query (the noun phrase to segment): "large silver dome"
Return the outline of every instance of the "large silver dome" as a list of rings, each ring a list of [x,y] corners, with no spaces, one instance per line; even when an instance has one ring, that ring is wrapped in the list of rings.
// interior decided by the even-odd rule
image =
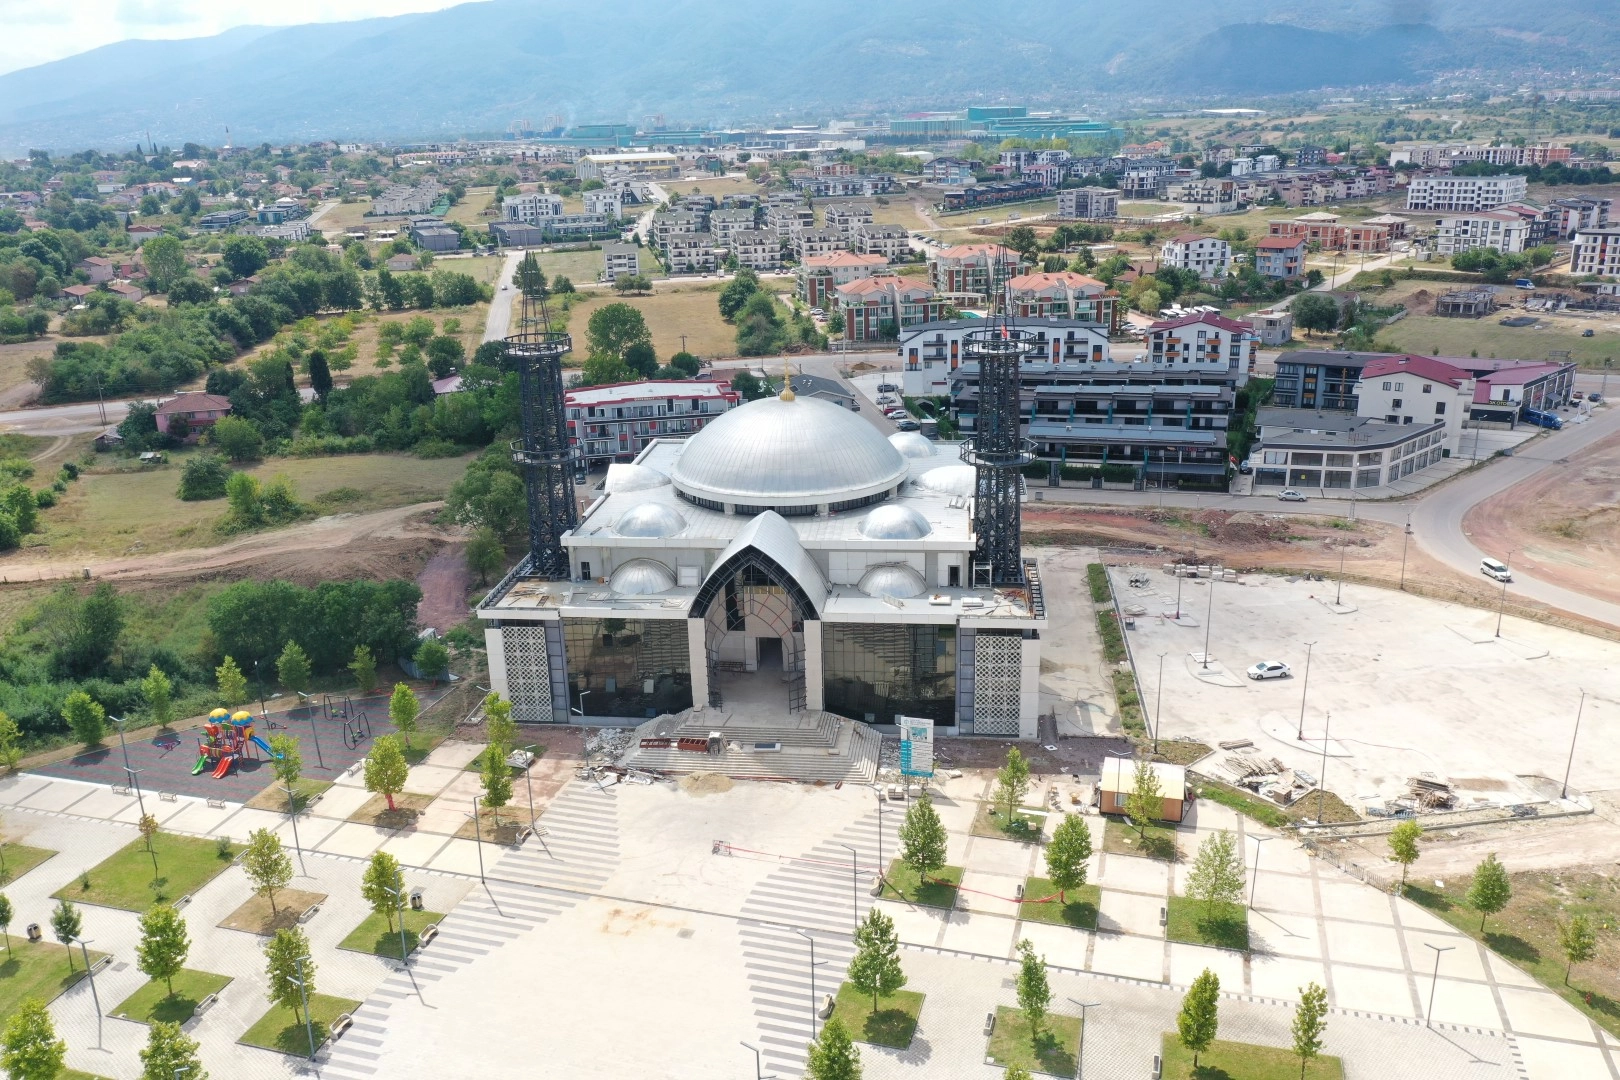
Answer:
[[[916,481],[917,486],[936,492],[966,497],[974,496],[976,489],[976,470],[973,466],[957,464],[937,467],[924,472]]]
[[[674,576],[666,566],[659,562],[649,559],[633,559],[622,564],[614,570],[609,579],[609,586],[612,592],[621,595],[652,595],[667,592],[675,586]]]
[[[655,503],[644,503],[633,507],[618,518],[613,530],[619,535],[625,537],[666,538],[675,536],[686,528],[687,523],[681,513],[672,507]]]
[[[872,510],[863,521],[860,527],[862,535],[870,539],[895,540],[916,539],[926,536],[932,531],[929,522],[913,508],[897,505],[885,505]]]
[[[866,595],[877,598],[885,597],[897,599],[904,599],[918,596],[926,590],[926,584],[923,578],[913,567],[903,564],[880,564],[867,570],[859,582],[859,590]]]
[[[907,460],[869,423],[849,410],[815,398],[770,397],[734,408],[713,421],[687,441],[669,474],[676,488],[690,495],[724,503],[772,507],[818,505],[862,498],[894,489],[908,476]]]

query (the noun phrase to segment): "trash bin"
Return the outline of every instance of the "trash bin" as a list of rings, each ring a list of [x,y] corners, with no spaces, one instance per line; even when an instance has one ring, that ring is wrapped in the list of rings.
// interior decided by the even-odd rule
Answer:
[[[409,895],[410,908],[415,911],[421,911],[425,909],[423,891],[420,887],[412,889]]]

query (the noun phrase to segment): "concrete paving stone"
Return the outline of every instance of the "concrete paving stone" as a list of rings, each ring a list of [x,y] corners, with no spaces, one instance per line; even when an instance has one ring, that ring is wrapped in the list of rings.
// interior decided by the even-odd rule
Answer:
[[[131,806],[139,807],[134,794],[126,795],[114,794],[110,788],[95,787],[87,797],[73,804],[72,813],[84,816],[111,820]]]
[[[418,815],[415,825],[418,832],[427,832],[444,835],[453,835],[471,818],[471,807],[469,803],[464,809],[459,805],[452,805],[441,799],[433,803]]]
[[[1541,985],[1534,977],[1504,958],[1492,952],[1487,951],[1487,961],[1492,975],[1497,982],[1504,985],[1531,988],[1537,987]]]
[[[1015,899],[1017,889],[1023,882],[1023,878],[968,870],[963,874],[959,905],[973,912],[986,913],[1016,918],[1020,905]]]
[[[387,831],[370,826],[350,822],[340,826],[321,841],[320,850],[330,853],[359,858],[368,858],[388,837]]]
[[[1178,942],[1170,942],[1170,981],[1179,986],[1188,986],[1207,968],[1219,978],[1222,989],[1230,992],[1243,992],[1245,984],[1243,953]]]
[[[1196,808],[1191,820],[1199,834],[1197,840],[1202,841],[1207,834],[1223,830],[1236,832],[1239,828],[1240,816],[1235,810],[1210,800],[1201,800],[1196,803]]]
[[[484,744],[457,740],[446,740],[432,750],[424,761],[424,765],[460,771],[484,750]]]
[[[1250,984],[1252,993],[1259,996],[1292,1001],[1298,1001],[1301,989],[1312,983],[1326,986],[1325,966],[1320,961],[1281,956],[1251,955]]]
[[[1164,981],[1165,942],[1136,936],[1099,933],[1096,938],[1090,970],[1150,981]]]
[[[1450,924],[1427,910],[1407,900],[1397,898],[1400,923],[1406,928],[1458,937],[1464,936]]]
[[[1049,963],[1084,971],[1091,934],[1084,930],[1067,926],[1025,921],[1021,923],[1017,932],[1020,939],[1029,939],[1039,954],[1044,955]]]
[[[1013,920],[954,911],[946,917],[942,947],[986,956],[1005,957],[1011,955],[1014,945],[1013,936],[1016,926]]]
[[[936,801],[934,805],[942,823],[949,833],[968,833],[977,812],[977,800],[964,799],[959,801]],[[886,802],[885,809],[903,815],[902,804]]]
[[[1313,858],[1290,839],[1278,838],[1261,845],[1259,858],[1262,877],[1269,871],[1309,877]],[[1250,823],[1246,842],[1245,863],[1252,869],[1254,863],[1256,846],[1252,838],[1257,835],[1277,836]]]
[[[979,837],[975,837],[967,865],[969,870],[1015,878],[1020,882],[1030,874],[1032,867],[1045,865],[1039,861],[1040,848],[1036,845]]]
[[[1251,884],[1255,906],[1262,910],[1315,915],[1316,906],[1314,885],[1310,878],[1284,873],[1273,873],[1261,868],[1256,881],[1251,874]]]
[[[1098,927],[1102,932],[1123,932],[1162,939],[1166,934],[1160,923],[1160,911],[1164,904],[1163,900],[1138,894],[1121,892],[1105,888],[1100,893]]]
[[[94,794],[99,790],[98,786],[58,779],[28,794],[18,805],[28,808],[47,811],[62,811]]]
[[[1165,895],[1169,874],[1168,864],[1160,861],[1141,857],[1111,855],[1106,858],[1104,868],[1096,883],[1104,887],[1157,895]]]
[[[1441,977],[1484,982],[1486,978],[1485,964],[1474,941],[1459,935],[1407,930],[1404,934],[1409,961],[1416,970],[1433,969],[1434,953],[1427,945],[1449,950],[1441,956],[1439,965]]]
[[[1433,998],[1433,1018],[1435,1022],[1451,1023],[1504,1031],[1505,1022],[1498,1008],[1490,986],[1481,982],[1467,982],[1454,979],[1441,978],[1432,982]],[[1431,986],[1427,986],[1419,979],[1419,994],[1427,1008]]]
[[[307,811],[314,816],[336,819],[345,819],[372,798],[372,794],[363,788],[334,786],[325,791],[320,799]]]
[[[1387,895],[1360,883],[1346,880],[1338,881],[1324,878],[1318,882],[1322,914],[1327,917],[1393,925],[1394,920]]]
[[[1399,937],[1394,929],[1330,919],[1325,920],[1324,927],[1329,958],[1336,962],[1352,962],[1360,965],[1403,970],[1404,966]]]
[[[1572,1080],[1576,1078],[1611,1077],[1613,1073],[1600,1048],[1595,1045],[1574,1045],[1527,1036],[1521,1033],[1515,1039],[1526,1070],[1531,1080]]]
[[[477,874],[479,870],[477,841],[452,839],[428,864],[428,868],[449,872],[467,874]],[[500,848],[485,844],[484,858],[486,868],[501,852]]]
[[[1360,1010],[1395,1016],[1419,1016],[1413,1004],[1410,986],[1406,972],[1382,971],[1334,964],[1331,971],[1332,983],[1331,1002],[1341,1008]]]
[[[323,778],[330,779],[336,787],[355,787],[364,788],[364,775],[363,762],[356,762],[354,766],[344,770],[336,772],[329,770],[321,774]]]
[[[159,816],[164,828],[171,831],[201,834],[211,834],[241,808],[237,805],[229,804],[224,809],[209,807],[203,800],[179,799],[176,804],[157,803],[169,812],[168,816]]]
[[[405,791],[412,793],[428,795],[436,795],[463,775],[464,769],[427,765],[423,764],[412,768],[408,772]]]
[[[1538,991],[1513,987],[1500,987],[1498,991],[1513,1031],[1525,1034],[1590,1042],[1594,1039],[1590,1023],[1585,1017],[1551,992],[1544,990]]]
[[[447,837],[441,834],[434,834],[417,831],[397,834],[384,841],[380,849],[386,851],[406,866],[425,867],[431,859],[446,843]]]
[[[913,905],[891,900],[878,901],[877,906],[895,922],[898,937],[902,942],[921,946],[932,947],[936,945],[944,925],[945,911]]]
[[[208,835],[226,835],[240,842],[245,842],[250,833],[262,827],[273,831],[286,822],[286,815],[272,812],[242,807],[214,828],[209,831]]]
[[[1320,930],[1315,916],[1270,912],[1263,910],[1251,912],[1249,921],[1251,948],[1258,953],[1301,958],[1319,959],[1323,956]]]

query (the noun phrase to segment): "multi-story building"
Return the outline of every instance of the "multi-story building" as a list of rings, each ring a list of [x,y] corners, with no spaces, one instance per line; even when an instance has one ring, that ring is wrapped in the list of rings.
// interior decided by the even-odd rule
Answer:
[[[870,197],[900,190],[900,186],[892,175],[882,174],[866,174],[868,175],[795,177],[792,182],[796,190],[816,198]]]
[[[1389,251],[1392,232],[1390,224],[1369,222],[1343,223],[1337,215],[1324,212],[1312,212],[1287,220],[1271,220],[1268,224],[1268,234],[1273,237],[1300,238],[1311,244],[1317,244],[1322,250],[1372,253]]]
[[[664,248],[666,260],[670,274],[712,273],[718,268],[718,262],[713,235],[707,232],[693,233],[671,233]]]
[[[1120,192],[1117,188],[1081,187],[1060,190],[1057,194],[1057,217],[1091,220],[1110,220],[1117,217]]]
[[[827,228],[836,229],[845,238],[846,246],[853,241],[859,228],[872,223],[874,209],[873,204],[865,202],[837,202],[826,204],[823,209],[824,224]]]
[[[781,240],[790,240],[794,233],[803,229],[814,228],[815,218],[813,209],[804,203],[803,199],[796,195],[773,194],[768,205],[766,215],[767,227],[775,231]]]
[[[845,237],[837,228],[806,228],[796,231],[792,236],[791,240],[796,257],[801,260],[811,257],[826,255],[845,249]]]
[[[393,185],[372,200],[371,208],[366,212],[370,216],[395,216],[428,213],[439,200],[442,190],[436,182],[424,181],[417,185]]]
[[[1170,369],[1191,367],[1201,371],[1224,368],[1232,377],[1236,386],[1243,386],[1254,368],[1258,346],[1256,334],[1250,325],[1210,313],[1201,313],[1153,323],[1145,337],[1151,363]]]
[[[561,216],[565,210],[562,196],[540,192],[531,192],[507,196],[502,204],[504,221],[535,225],[541,224],[542,220]]]
[[[1295,165],[1301,168],[1316,168],[1325,165],[1329,151],[1324,147],[1308,144],[1298,148],[1295,152]]]
[[[1492,248],[1504,253],[1525,251],[1531,226],[1519,213],[1497,210],[1439,216],[1434,221],[1435,253],[1448,257],[1464,251],[1483,248]]]
[[[1255,270],[1263,276],[1284,280],[1295,280],[1303,274],[1307,241],[1302,237],[1268,236],[1260,239],[1255,246]]]
[[[650,230],[654,242],[661,248],[667,248],[671,238],[680,234],[692,234],[704,231],[701,215],[691,211],[676,210],[654,213]]]
[[[1292,339],[1293,323],[1293,315],[1288,309],[1275,309],[1255,312],[1246,317],[1256,336],[1260,346],[1270,348],[1285,344]]]
[[[679,161],[675,154],[664,152],[591,153],[579,157],[574,165],[579,180],[606,180],[617,177],[641,176],[655,179],[676,177],[679,172]]]
[[[618,218],[622,216],[623,202],[623,189],[617,185],[597,190],[585,191],[582,197],[586,213],[600,214],[610,218]]]
[[[880,255],[891,260],[899,259],[910,251],[909,233],[903,226],[867,223],[859,226],[854,233],[851,246],[855,252],[867,255]]]
[[[766,230],[745,229],[732,232],[726,246],[739,265],[758,271],[775,271],[781,268],[781,246],[774,232]]]
[[[954,246],[932,252],[929,261],[930,283],[943,297],[975,306],[987,302],[996,288],[1016,274],[1020,259],[1016,252],[996,244],[971,244]]]
[[[440,218],[424,217],[412,219],[408,230],[411,241],[427,251],[440,252],[458,250],[462,235]]]
[[[943,186],[960,187],[970,186],[976,183],[974,171],[974,162],[941,156],[923,164],[923,176],[926,181]]]
[[[1596,228],[1584,228],[1576,231],[1571,254],[1570,273],[1576,275],[1594,275],[1609,277],[1620,275],[1620,227],[1605,226]]]
[[[1357,387],[1358,415],[1382,420],[1391,424],[1443,425],[1445,447],[1455,453],[1475,395],[1477,382],[1471,372],[1437,357],[1418,355],[1388,355],[1365,364]]]
[[[1199,177],[1170,184],[1166,190],[1166,196],[1170,201],[1197,208],[1201,212],[1213,215],[1235,212],[1239,206],[1237,186],[1234,180],[1227,178],[1203,178]]]
[[[1100,325],[1107,331],[1117,328],[1118,308],[1118,294],[1101,281],[1072,271],[1025,274],[1011,278],[1006,284],[1007,311],[1018,318],[1052,318],[1067,319]]]
[[[640,273],[639,255],[641,250],[638,245],[629,243],[604,244],[604,269],[600,279],[610,284],[617,281],[620,276],[634,276]]]
[[[885,272],[890,261],[882,256],[839,251],[831,254],[811,257],[800,261],[795,271],[798,296],[811,308],[826,307],[833,301],[832,293],[838,286]]]
[[[1527,179],[1523,176],[1508,174],[1492,176],[1459,176],[1441,174],[1413,177],[1409,183],[1406,208],[1412,210],[1465,212],[1490,210],[1505,203],[1523,200],[1527,193]]]
[[[1270,403],[1280,408],[1347,411],[1353,413],[1357,407],[1356,389],[1363,366],[1388,354],[1364,352],[1300,350],[1280,353]]]
[[[944,304],[932,288],[911,279],[885,275],[858,279],[835,288],[836,303],[844,319],[844,340],[851,342],[893,340],[908,327],[939,320]]]
[[[713,211],[709,216],[709,229],[715,236],[718,243],[723,246],[729,246],[734,233],[754,229],[756,224],[754,212],[750,209],[725,209]]]
[[[1349,413],[1267,407],[1257,411],[1258,436],[1249,458],[1256,487],[1289,487],[1299,489],[1361,489],[1386,486],[1439,462],[1445,455],[1445,432],[1443,424],[1399,424]]]
[[[228,231],[247,221],[251,215],[247,209],[237,209],[217,211],[202,215],[195,219],[195,228],[201,232],[223,232]]]
[[[655,438],[679,438],[691,434],[739,403],[740,396],[725,383],[700,381],[647,381],[596,386],[568,390],[565,395],[565,412],[571,444],[578,446],[587,462],[630,460]]]
[[[963,338],[967,333],[984,330],[983,319],[956,319],[919,324],[901,333],[897,354],[902,360],[904,393],[910,396],[936,396],[949,394],[951,380],[964,361]],[[1045,369],[1047,365],[1068,365],[1107,364],[1112,359],[1108,325],[1093,322],[1047,316],[1039,319],[1013,319],[1013,326],[1033,333],[1037,347],[1027,362],[1032,372]]]
[[[1161,247],[1160,258],[1162,264],[1196,272],[1202,278],[1225,276],[1231,265],[1231,248],[1228,242],[1215,237],[1188,233],[1175,236],[1166,241]]]
[[[1580,229],[1599,228],[1607,224],[1613,201],[1605,198],[1579,197],[1553,199],[1547,208],[1549,216],[1548,237],[1559,239],[1572,239]]]

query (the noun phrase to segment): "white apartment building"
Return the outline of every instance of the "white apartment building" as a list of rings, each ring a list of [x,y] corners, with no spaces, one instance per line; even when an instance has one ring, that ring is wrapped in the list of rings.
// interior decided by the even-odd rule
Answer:
[[[1524,200],[1527,195],[1527,177],[1505,174],[1493,176],[1462,176],[1442,175],[1414,177],[1409,183],[1406,210],[1474,212],[1493,209],[1505,203]]]
[[[640,247],[629,243],[604,244],[604,270],[602,276],[603,281],[612,283],[622,276],[633,276],[640,273],[639,261]]]
[[[1358,415],[1392,424],[1424,426],[1434,424],[1444,425],[1444,447],[1455,452],[1460,443],[1463,422],[1467,419],[1475,395],[1476,381],[1469,372],[1437,358],[1414,355],[1386,355],[1364,365],[1356,391]]]
[[[1109,220],[1117,217],[1120,193],[1118,189],[1094,187],[1080,187],[1058,191],[1057,196],[1057,217],[1096,220]]]
[[[755,229],[755,215],[752,209],[723,209],[711,212],[709,216],[710,231],[715,235],[717,242],[722,246],[729,246],[735,233]]]
[[[1532,224],[1519,214],[1495,211],[1447,215],[1435,219],[1435,249],[1437,254],[1447,256],[1478,248],[1493,248],[1504,253],[1525,251]]]
[[[844,234],[835,228],[807,228],[796,231],[792,237],[795,254],[801,261],[807,258],[831,254],[840,250],[845,250],[846,241]]]
[[[715,250],[715,240],[712,234],[705,232],[679,233],[670,235],[665,246],[665,253],[670,274],[712,273],[717,269],[718,262]]]
[[[758,271],[775,271],[781,268],[781,246],[773,231],[746,229],[732,232],[727,246],[740,265]]]
[[[563,200],[561,196],[539,192],[532,192],[505,197],[503,204],[504,221],[533,225],[540,225],[544,220],[563,216]]]
[[[862,202],[827,203],[823,209],[824,223],[827,228],[836,229],[845,237],[846,241],[853,240],[858,229],[873,222],[873,204]]]
[[[902,226],[867,223],[859,226],[853,235],[852,246],[857,253],[868,255],[880,255],[890,260],[898,260],[910,251],[908,231]]]
[[[611,187],[598,190],[588,191],[583,194],[583,201],[586,213],[603,215],[609,218],[618,218],[622,216],[623,195],[620,189]]]
[[[1217,238],[1188,233],[1175,236],[1165,242],[1161,249],[1160,258],[1162,264],[1197,272],[1201,278],[1224,276],[1231,266],[1231,248],[1228,242]]]
[[[1603,227],[1599,228],[1581,229],[1576,232],[1572,249],[1570,273],[1576,275],[1620,276],[1620,227]]]

